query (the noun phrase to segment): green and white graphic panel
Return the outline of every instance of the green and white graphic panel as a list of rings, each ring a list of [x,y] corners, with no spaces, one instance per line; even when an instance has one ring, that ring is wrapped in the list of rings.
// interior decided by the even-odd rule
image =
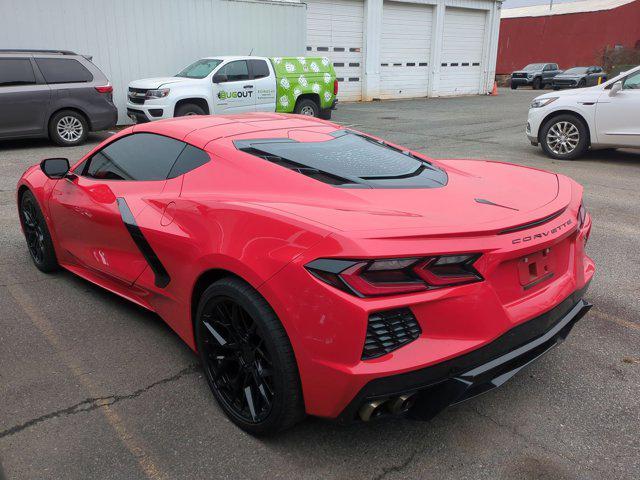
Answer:
[[[277,91],[276,96],[276,111],[283,112],[290,112],[294,110],[297,98],[301,95],[310,93],[319,95],[321,109],[330,108],[335,98],[333,93],[334,89],[335,72],[328,57],[272,57],[271,61],[276,73]]]

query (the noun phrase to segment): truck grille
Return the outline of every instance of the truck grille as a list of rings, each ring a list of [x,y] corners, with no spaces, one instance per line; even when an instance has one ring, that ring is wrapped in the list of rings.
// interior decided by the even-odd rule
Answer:
[[[362,355],[363,360],[375,358],[384,355],[401,347],[411,342],[419,337],[421,329],[411,310],[407,308],[399,309],[371,314],[369,318],[365,342]]]
[[[141,105],[145,103],[145,98],[147,89],[141,89],[133,88],[129,87],[128,93],[128,97],[131,103],[137,104]]]

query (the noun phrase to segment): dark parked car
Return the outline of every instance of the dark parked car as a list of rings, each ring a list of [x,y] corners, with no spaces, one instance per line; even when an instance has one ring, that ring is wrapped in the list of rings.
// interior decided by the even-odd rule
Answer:
[[[552,87],[556,90],[563,88],[580,88],[594,86],[607,80],[607,75],[600,66],[591,66],[589,67],[575,67],[567,70],[562,73],[555,76],[552,82]]]
[[[112,128],[116,125],[117,111],[112,98],[113,89],[106,76],[91,62],[91,58],[66,51],[36,50],[0,50],[0,139],[38,137],[48,137],[58,145],[67,146],[77,145],[83,142],[89,132]]]
[[[513,72],[511,76],[511,88],[515,89],[519,86],[523,86],[525,85],[532,86],[533,89],[539,89],[551,84],[554,77],[562,72],[556,63],[534,63],[526,66],[521,70]]]

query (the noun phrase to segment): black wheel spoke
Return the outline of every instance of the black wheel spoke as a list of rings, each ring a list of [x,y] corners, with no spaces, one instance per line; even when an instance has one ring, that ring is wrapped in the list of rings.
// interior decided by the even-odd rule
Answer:
[[[218,397],[233,414],[249,422],[258,423],[264,420],[270,413],[274,399],[273,376],[273,367],[270,355],[257,324],[248,312],[240,305],[230,298],[216,298],[206,307],[201,320],[204,351],[205,370]]]
[[[222,335],[212,327],[210,323],[205,321],[204,324],[205,326],[209,332],[214,338],[218,343],[220,346],[224,346],[228,343]]]

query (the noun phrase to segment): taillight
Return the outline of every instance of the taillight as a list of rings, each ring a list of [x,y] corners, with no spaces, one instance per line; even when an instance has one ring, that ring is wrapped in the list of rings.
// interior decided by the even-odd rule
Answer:
[[[338,80],[336,79],[334,79],[333,88],[333,92],[334,96],[337,96],[338,92]]]
[[[111,93],[113,92],[113,88],[110,84],[106,84],[108,85],[94,87],[100,93]]]
[[[411,293],[481,281],[482,277],[472,264],[479,258],[480,254],[464,254],[462,255],[443,255],[421,258],[407,258],[364,260],[320,259],[305,265],[309,272],[324,282],[342,290],[361,297],[370,297]]]

